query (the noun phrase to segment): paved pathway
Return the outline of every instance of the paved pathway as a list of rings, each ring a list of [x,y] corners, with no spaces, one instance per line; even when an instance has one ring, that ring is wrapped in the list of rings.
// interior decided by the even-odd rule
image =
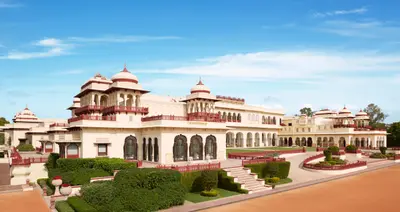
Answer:
[[[50,210],[44,201],[41,195],[39,190],[35,190],[33,191],[17,192],[2,194],[0,194],[0,211],[9,212],[49,212]]]

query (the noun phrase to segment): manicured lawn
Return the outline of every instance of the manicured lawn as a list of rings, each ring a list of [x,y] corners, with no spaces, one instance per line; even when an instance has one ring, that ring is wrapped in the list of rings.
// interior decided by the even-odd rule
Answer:
[[[201,202],[218,199],[221,198],[232,196],[240,194],[240,193],[235,192],[222,189],[218,188],[215,190],[218,190],[219,194],[217,197],[208,197],[202,196],[201,197],[200,192],[191,193],[187,193],[185,199],[188,201],[195,203]]]
[[[290,183],[292,182],[292,179],[290,178],[285,178],[287,179],[282,179],[277,183],[274,185],[280,185]],[[266,184],[268,184],[267,182]],[[269,185],[271,185],[270,183]]]

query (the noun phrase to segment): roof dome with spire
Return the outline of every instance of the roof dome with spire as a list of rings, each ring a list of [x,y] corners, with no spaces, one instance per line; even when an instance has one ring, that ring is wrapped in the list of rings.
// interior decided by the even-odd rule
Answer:
[[[111,79],[114,82],[119,81],[132,82],[137,84],[138,82],[138,78],[133,74],[127,70],[126,65],[124,65],[124,69],[120,72],[114,75]]]
[[[340,113],[338,114],[351,114],[351,111],[349,110],[344,106],[344,108],[338,112]]]
[[[15,115],[13,120],[16,121],[28,121],[26,120],[33,121],[38,120],[37,116],[31,111],[30,111],[28,107],[26,105],[26,108],[22,111],[18,113]]]
[[[201,78],[198,83],[193,87],[192,86],[191,93],[191,94],[196,93],[211,93],[210,89],[202,83],[202,82]]]
[[[358,116],[368,116],[368,114],[360,109],[360,111],[355,115]]]

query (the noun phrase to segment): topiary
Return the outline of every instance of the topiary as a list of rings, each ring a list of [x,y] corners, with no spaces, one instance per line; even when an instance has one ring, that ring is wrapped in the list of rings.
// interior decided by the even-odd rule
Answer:
[[[331,146],[327,149],[333,153],[331,154],[338,154],[340,150],[339,147],[335,146]]]
[[[332,159],[332,152],[328,149],[326,150],[324,150],[325,161],[331,161]]]
[[[203,189],[206,191],[211,191],[212,189],[217,187],[218,183],[218,172],[215,170],[205,170],[201,172],[201,177]]]
[[[386,153],[387,147],[380,147],[379,149],[382,154],[385,155]]]
[[[358,147],[357,147],[354,145],[349,145],[345,147],[345,151],[348,152],[353,152],[357,151]]]

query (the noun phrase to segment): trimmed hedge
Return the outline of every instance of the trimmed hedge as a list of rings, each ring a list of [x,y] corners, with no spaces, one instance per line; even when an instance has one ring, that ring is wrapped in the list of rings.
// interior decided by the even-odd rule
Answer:
[[[384,154],[380,153],[374,153],[369,156],[371,158],[384,158],[388,157]]]
[[[226,175],[228,173],[223,170],[219,170],[218,173],[218,188],[222,188],[223,189],[240,193],[244,193],[247,194],[248,192],[247,190],[243,189],[241,189],[241,184],[234,182],[234,178]]]
[[[114,205],[113,204],[113,203],[118,195],[112,181],[98,181],[100,182],[95,182],[85,185],[82,186],[80,192],[82,196],[83,200],[84,200],[89,203],[95,208],[100,211],[110,211],[113,209],[109,207]]]
[[[345,151],[348,152],[354,152],[359,148],[354,145],[349,145],[345,147]]]
[[[203,190],[202,186],[201,177],[201,171],[195,171],[191,172],[187,172],[181,173],[181,182],[188,192],[199,192]]]
[[[71,171],[66,171],[62,169],[51,169],[48,173],[50,184],[52,179],[56,176],[61,176],[63,181],[63,183],[67,183],[73,185],[82,185],[90,183],[90,179],[93,177],[98,177],[111,176],[109,173],[101,169],[82,168],[77,170]]]
[[[208,191],[210,191],[218,186],[218,172],[215,170],[204,170],[201,172],[201,176],[202,186],[203,190]]]
[[[55,209],[56,208],[58,212],[75,212],[75,210],[69,205],[67,201],[56,201],[55,205]]]
[[[68,204],[77,212],[96,212],[98,211],[94,208],[92,206],[82,199],[76,196],[72,196],[74,197],[69,197],[67,200]]]
[[[50,153],[50,156],[49,154],[48,159],[46,163],[45,164],[46,169],[48,170],[52,169],[57,168],[57,161],[60,157],[58,153]]]
[[[266,163],[254,164],[245,165],[245,167],[250,168],[252,173],[257,173],[259,178],[263,178],[270,177],[272,173],[270,172],[273,170],[277,167],[278,171],[273,177],[278,177],[281,179],[285,179],[288,177],[290,169],[290,162],[288,161],[284,161],[282,162],[270,162]]]
[[[339,147],[335,146],[332,146],[328,147],[328,150],[333,154],[338,154],[340,150]]]
[[[83,168],[89,168],[102,169],[106,171],[112,175],[113,174],[115,170],[122,170],[137,167],[137,163],[133,162],[125,162],[124,159],[118,158],[84,158],[68,159],[60,158],[62,159],[58,159],[56,163],[56,167],[67,171],[72,171],[77,170]]]
[[[16,148],[20,151],[35,151],[35,149],[32,144],[19,144]]]
[[[48,178],[39,178],[38,180],[37,178],[37,183],[42,189],[45,188],[46,188],[46,195],[48,196],[52,196],[50,195],[54,194],[54,188],[53,184],[52,187],[48,186],[48,180],[49,182]]]

